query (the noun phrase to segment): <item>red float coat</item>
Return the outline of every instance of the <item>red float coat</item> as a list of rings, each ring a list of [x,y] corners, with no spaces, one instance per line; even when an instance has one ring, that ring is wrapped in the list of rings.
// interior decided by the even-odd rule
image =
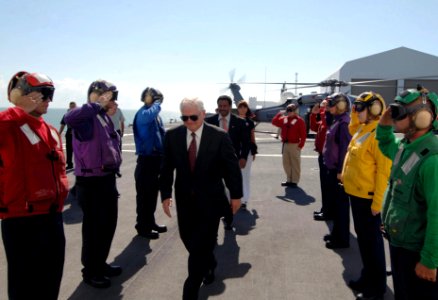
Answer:
[[[316,132],[315,143],[315,151],[316,151],[320,154],[322,154],[323,149],[326,137],[327,127],[325,113],[325,108],[320,108],[319,114],[315,114],[311,113],[310,116],[310,129],[315,132]],[[319,121],[317,117],[317,116],[319,115]]]
[[[62,148],[61,138],[55,128],[49,125],[41,118],[36,118],[26,113],[21,109],[16,107],[0,112],[0,219],[38,215],[56,211],[61,212],[68,192],[68,184],[65,169],[65,160]]]
[[[281,127],[281,138],[284,143],[297,143],[299,148],[301,149],[304,147],[307,135],[306,132],[306,126],[304,120],[300,117],[296,115],[292,117],[288,117],[283,115],[280,111],[272,120],[272,124],[277,127]]]

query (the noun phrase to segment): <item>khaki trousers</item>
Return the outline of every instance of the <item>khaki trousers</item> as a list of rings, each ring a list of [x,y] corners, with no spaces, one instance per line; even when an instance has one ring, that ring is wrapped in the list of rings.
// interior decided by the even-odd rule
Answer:
[[[283,167],[287,178],[287,182],[298,183],[300,178],[301,164],[301,151],[299,148],[297,143],[283,143],[283,151],[282,155],[283,159]]]

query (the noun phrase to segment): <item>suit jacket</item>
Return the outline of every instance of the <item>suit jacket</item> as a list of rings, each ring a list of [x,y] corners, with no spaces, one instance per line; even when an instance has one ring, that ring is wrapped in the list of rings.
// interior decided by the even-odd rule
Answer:
[[[228,129],[228,133],[231,139],[238,159],[242,158],[247,159],[250,148],[250,132],[247,127],[245,120],[233,114],[230,114],[230,120]],[[206,118],[205,121],[210,124],[220,127],[219,122],[219,116],[217,113],[216,115]]]
[[[230,206],[225,192],[224,181],[229,191],[232,199],[238,199],[242,197],[242,180],[240,168],[229,135],[220,128],[204,123],[204,126],[197,155],[195,169],[193,174],[190,169],[187,146],[187,129],[183,125],[168,130],[165,135],[163,164],[160,176],[160,190],[162,200],[172,197],[172,187],[174,182],[175,190],[175,199],[179,226],[181,231],[185,223],[192,222],[194,218],[202,223],[220,218]]]

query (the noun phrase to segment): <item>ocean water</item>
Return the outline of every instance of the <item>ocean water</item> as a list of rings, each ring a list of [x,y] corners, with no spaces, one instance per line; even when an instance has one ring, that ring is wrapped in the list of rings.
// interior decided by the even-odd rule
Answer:
[[[48,123],[55,127],[59,129],[61,119],[66,112],[66,109],[54,108],[49,108],[48,113],[42,116]],[[179,120],[180,113],[176,111],[161,111],[160,115],[162,118],[164,123],[172,123]],[[133,123],[134,117],[137,111],[138,110],[133,110],[123,109],[122,112],[125,118],[125,126],[128,126]],[[7,108],[0,108],[0,111],[2,111]]]

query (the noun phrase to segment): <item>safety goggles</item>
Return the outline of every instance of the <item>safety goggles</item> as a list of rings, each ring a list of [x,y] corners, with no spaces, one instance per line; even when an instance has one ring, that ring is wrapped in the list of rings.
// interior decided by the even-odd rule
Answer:
[[[89,95],[93,92],[95,92],[101,95],[106,92],[111,91],[112,93],[112,98],[109,100],[113,101],[117,100],[118,95],[118,91],[116,87],[112,84],[108,82],[101,80],[103,81],[96,81],[91,84],[88,91],[88,95]]]
[[[327,106],[331,108],[332,107],[336,106],[337,102],[331,99],[330,98],[327,102]]]
[[[110,101],[116,101],[118,97],[118,90],[114,90],[113,92],[112,90],[112,99],[111,97]]]
[[[360,113],[361,112],[365,110],[368,106],[369,105],[368,102],[356,101],[353,105],[355,109],[355,111]]]
[[[43,86],[45,87],[33,87],[30,89],[32,93],[33,92],[37,92],[43,94],[42,101],[52,101],[53,99],[55,89],[53,87],[47,86]]]
[[[410,114],[414,112],[416,108],[416,106],[412,107],[407,107],[399,103],[392,103],[389,105],[391,109],[391,118],[398,121],[402,120],[406,118],[408,114]]]
[[[54,88],[52,80],[44,74],[36,73],[31,74],[27,73],[18,78],[15,87],[22,90],[25,96],[33,92],[37,92],[43,95],[42,101],[52,101],[53,99],[55,88]]]
[[[193,121],[197,121],[199,119],[199,115],[193,115],[187,116],[183,115],[180,117],[183,122],[185,122],[189,120],[189,119]]]

